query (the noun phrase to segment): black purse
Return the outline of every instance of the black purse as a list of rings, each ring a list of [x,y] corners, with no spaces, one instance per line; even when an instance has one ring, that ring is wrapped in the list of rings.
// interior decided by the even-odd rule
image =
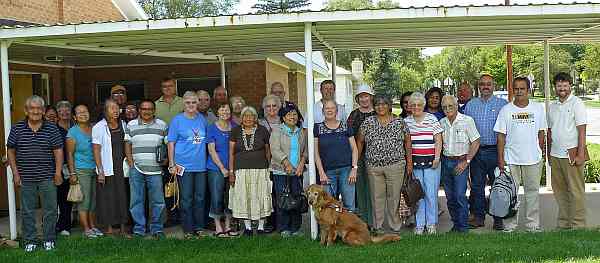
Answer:
[[[302,190],[300,194],[293,194],[290,187],[289,176],[286,176],[286,183],[282,192],[278,196],[277,202],[278,208],[284,211],[299,211],[300,213],[304,213],[308,212],[308,203],[307,199]],[[302,187],[299,188],[302,189]]]
[[[160,144],[160,145],[156,147],[156,162],[160,164],[161,164],[167,160],[168,151],[167,144],[163,143]]]
[[[407,174],[402,188],[401,193],[405,200],[406,204],[410,209],[413,214],[417,212],[417,202],[424,197],[424,193],[420,182],[414,176]]]

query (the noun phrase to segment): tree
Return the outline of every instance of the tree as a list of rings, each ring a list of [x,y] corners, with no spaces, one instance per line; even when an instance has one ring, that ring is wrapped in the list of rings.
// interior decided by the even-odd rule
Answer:
[[[240,0],[137,0],[149,17],[153,19],[185,17],[208,16],[213,16],[230,13],[234,6],[238,4]]]
[[[379,50],[374,64],[371,68],[367,70],[367,81],[371,83],[374,89],[377,94],[383,94],[390,97],[395,97],[399,96],[399,85],[398,81],[399,77],[397,70],[395,70],[392,64],[394,64],[394,56],[391,50]]]
[[[310,4],[309,0],[259,0],[259,3],[255,4],[252,8],[254,9],[258,9],[259,13],[286,13],[304,7],[309,6]]]

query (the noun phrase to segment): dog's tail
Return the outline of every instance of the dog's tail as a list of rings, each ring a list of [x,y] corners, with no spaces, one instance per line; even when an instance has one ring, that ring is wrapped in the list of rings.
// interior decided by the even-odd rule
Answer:
[[[371,239],[373,243],[381,243],[398,241],[402,238],[398,235],[396,234],[383,234],[385,235],[376,236],[372,236]]]

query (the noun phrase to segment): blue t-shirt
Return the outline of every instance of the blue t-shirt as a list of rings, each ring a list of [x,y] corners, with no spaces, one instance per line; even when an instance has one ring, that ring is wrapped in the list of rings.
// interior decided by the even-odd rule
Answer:
[[[75,140],[74,163],[76,169],[95,169],[96,165],[95,164],[92,147],[92,141],[91,134],[85,134],[77,124],[69,129],[66,137]]]
[[[229,140],[231,131],[223,131],[218,128],[216,124],[213,124],[208,127],[207,143],[214,143],[216,152],[219,157],[219,159],[226,169],[228,169],[229,147]],[[213,161],[210,155],[208,160],[207,165],[208,170],[215,171],[220,171],[217,165]]]
[[[167,141],[175,143],[175,163],[184,167],[186,172],[206,172],[207,148],[207,121],[201,114],[197,114],[195,118],[191,119],[186,118],[183,112],[172,118],[168,132]]]
[[[354,136],[352,128],[347,126],[345,121],[340,122],[340,126],[335,129],[331,129],[326,126],[324,122],[318,123],[315,124],[313,132],[315,138],[318,138],[319,155],[321,159],[321,163],[323,164],[325,171],[351,166],[352,164],[352,149],[348,138]]]

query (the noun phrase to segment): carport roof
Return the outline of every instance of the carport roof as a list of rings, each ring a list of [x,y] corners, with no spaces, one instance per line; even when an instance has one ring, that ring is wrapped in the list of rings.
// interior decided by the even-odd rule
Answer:
[[[260,54],[279,54],[304,50],[304,35],[305,23],[312,23],[312,34],[313,50],[350,50],[380,48],[406,48],[436,46],[478,46],[504,44],[533,44],[548,40],[550,44],[596,42],[600,41],[600,4],[590,3],[559,4],[430,7],[341,11],[324,11],[277,14],[255,14],[151,20],[96,22],[61,25],[46,25],[7,27],[0,29],[0,40],[11,40],[10,59],[20,61],[34,61],[46,55],[102,57],[114,55],[167,57],[178,60],[212,59],[219,56],[238,58]]]

